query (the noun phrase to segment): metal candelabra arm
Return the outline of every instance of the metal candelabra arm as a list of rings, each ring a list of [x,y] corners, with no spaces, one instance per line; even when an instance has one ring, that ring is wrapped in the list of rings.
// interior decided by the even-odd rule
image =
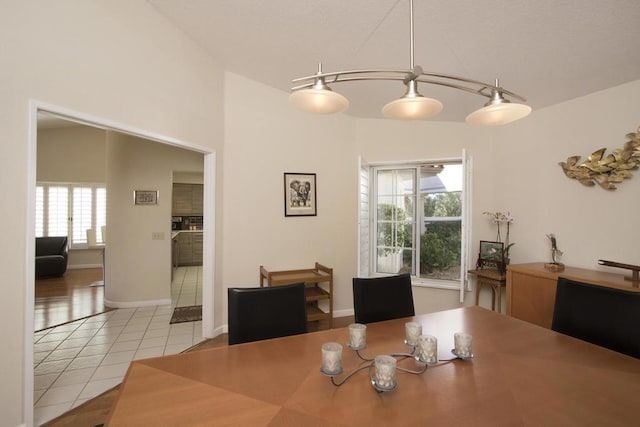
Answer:
[[[331,381],[333,385],[337,386],[341,386],[355,374],[360,371],[364,369],[371,368],[373,367],[373,363],[371,363],[362,366],[356,369],[347,375],[345,378],[338,382],[335,381],[335,377],[331,375]]]

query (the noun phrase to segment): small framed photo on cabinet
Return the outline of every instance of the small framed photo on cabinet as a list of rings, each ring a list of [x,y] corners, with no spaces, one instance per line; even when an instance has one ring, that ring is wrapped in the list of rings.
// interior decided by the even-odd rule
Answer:
[[[503,271],[505,266],[504,253],[504,245],[502,242],[486,241],[480,241],[480,247],[478,259],[476,267],[477,269],[488,268],[494,268]]]

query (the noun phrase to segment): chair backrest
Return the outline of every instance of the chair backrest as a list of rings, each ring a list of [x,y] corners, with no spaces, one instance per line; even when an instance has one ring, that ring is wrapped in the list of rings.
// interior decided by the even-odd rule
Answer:
[[[36,237],[36,252],[35,256],[41,256],[60,255],[66,258],[68,251],[68,238],[65,236],[53,236],[49,237]]]
[[[307,332],[305,287],[303,283],[270,287],[248,288],[228,288],[228,313],[229,345],[234,344],[305,333]]]
[[[411,279],[409,274],[402,274],[393,276],[370,278],[353,278],[353,294],[355,318],[355,323],[368,323],[375,322],[397,318],[413,316],[415,315],[411,284]]]
[[[552,330],[635,357],[640,359],[640,292],[636,292],[584,283],[560,277],[557,282],[557,287],[552,326]]]

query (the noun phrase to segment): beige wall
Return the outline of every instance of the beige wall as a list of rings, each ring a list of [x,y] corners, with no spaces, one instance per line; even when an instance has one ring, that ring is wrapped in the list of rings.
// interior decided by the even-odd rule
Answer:
[[[351,305],[351,279],[355,275],[356,231],[354,224],[357,205],[357,189],[354,185],[357,179],[357,163],[354,149],[355,119],[343,115],[318,117],[297,111],[289,105],[287,94],[227,72],[225,83],[225,159],[223,213],[223,247],[224,259],[223,286],[258,286],[260,264],[271,270],[312,268],[316,261],[334,268],[335,309],[345,309]],[[284,172],[316,173],[318,214],[314,217],[284,217]],[[225,302],[223,320],[226,324],[226,291],[223,297]]]
[[[496,136],[492,180],[480,193],[493,192],[492,203],[484,202],[475,208],[475,222],[486,226],[487,220],[480,217],[482,210],[511,210],[516,220],[512,232],[512,240],[517,243],[513,248],[512,262],[550,261],[550,245],[544,234],[553,233],[557,234],[559,248],[564,251],[563,262],[568,265],[615,272],[621,274],[629,271],[597,266],[598,259],[612,260],[625,263],[639,264],[637,245],[638,210],[640,206],[640,170],[633,171],[634,177],[618,185],[618,190],[608,191],[598,187],[587,187],[565,176],[557,163],[578,154],[584,162],[589,154],[603,147],[607,147],[607,154],[622,147],[627,140],[626,134],[637,130],[640,123],[638,103],[640,96],[640,80],[532,113],[530,119],[505,127]],[[492,236],[487,230],[476,238]]]
[[[38,130],[37,161],[37,181],[105,183],[106,170],[105,143],[105,130],[84,126],[73,126],[61,128]]]
[[[115,307],[125,307],[164,304],[170,303],[171,267],[171,232],[172,182],[174,169],[195,172],[203,170],[203,158],[202,154],[115,132],[107,131],[107,139],[107,219],[108,241],[105,257],[106,269],[105,304]],[[133,194],[135,190],[158,190],[158,205],[133,205]],[[153,233],[160,233],[162,238],[154,240]]]
[[[12,244],[0,246],[0,257],[3,261],[3,298],[0,304],[0,335],[5,343],[0,358],[0,376],[3,386],[0,392],[0,410],[3,425],[16,426],[29,421],[22,416],[30,411],[23,382],[32,370],[31,360],[25,360],[25,345],[30,346],[25,329],[25,308],[30,294],[29,285],[33,283],[32,253],[26,249],[33,232],[28,206],[35,179],[35,163],[30,166],[29,135],[29,100],[36,100],[182,141],[217,151],[219,162],[222,158],[223,114],[223,75],[221,69],[212,59],[143,0],[113,1],[85,1],[63,0],[52,2],[26,0],[2,2],[0,9],[0,39],[3,45],[0,60],[0,139],[4,151],[0,159],[0,197],[12,203],[0,203],[0,214],[5,221],[11,217],[12,226],[4,231],[4,240]]]
[[[204,180],[203,172],[192,172],[178,171],[174,171],[173,176],[173,183],[198,184],[203,184]]]

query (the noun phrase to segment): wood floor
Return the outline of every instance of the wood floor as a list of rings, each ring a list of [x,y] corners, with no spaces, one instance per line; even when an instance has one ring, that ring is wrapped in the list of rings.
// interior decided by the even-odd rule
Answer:
[[[37,331],[110,310],[104,304],[104,287],[91,285],[102,280],[102,268],[92,268],[90,269],[68,269],[62,277],[41,279],[35,279],[35,301],[34,330]]]
[[[119,385],[95,398],[90,400],[55,419],[45,424],[46,427],[95,426],[105,423],[108,416],[109,412],[117,397],[119,392]],[[214,348],[228,345],[228,335],[224,334],[215,338],[207,340],[185,351],[196,351],[210,348]],[[330,328],[327,320],[309,322],[308,327],[309,332],[328,329]],[[333,323],[334,328],[344,327],[355,321],[353,315],[348,317],[336,318]]]

